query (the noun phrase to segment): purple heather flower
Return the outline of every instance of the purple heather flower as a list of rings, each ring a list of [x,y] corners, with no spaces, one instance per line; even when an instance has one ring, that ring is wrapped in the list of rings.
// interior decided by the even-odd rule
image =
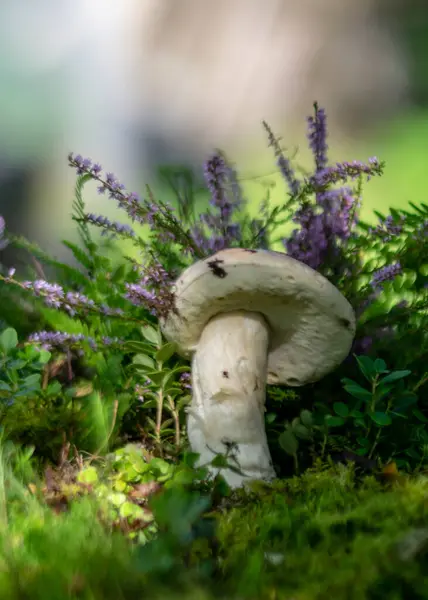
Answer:
[[[134,390],[137,397],[140,402],[144,402],[144,395],[148,393],[150,388],[151,382],[149,379],[146,379],[143,384],[136,384]]]
[[[294,197],[299,193],[300,187],[300,183],[297,179],[289,161],[285,156],[279,144],[278,140],[274,135],[270,127],[264,120],[262,123],[268,135],[269,146],[271,146],[274,150],[275,155],[277,159],[277,164],[283,176],[289,187],[291,193]]]
[[[379,224],[374,228],[369,228],[369,233],[374,236],[380,237],[382,239],[386,242],[392,241],[394,237],[399,235],[402,233],[404,224],[406,218],[404,215],[400,216],[400,219],[398,223],[395,222],[392,215],[388,215],[385,219],[379,220]]]
[[[393,280],[396,276],[402,273],[402,269],[400,264],[399,262],[389,265],[377,271],[373,274],[371,284],[373,288],[378,288],[384,282],[389,280]]]
[[[300,207],[293,216],[293,221],[300,225],[300,229],[295,229],[288,239],[284,239],[283,243],[289,255],[316,270],[333,258],[337,258],[340,246],[344,246],[351,235],[351,230],[355,222],[355,200],[347,187],[336,190],[327,190],[317,194],[317,204],[314,206],[308,203]],[[342,269],[347,268],[344,263]]]
[[[185,372],[180,376],[179,380],[181,387],[185,390],[191,391],[192,390],[191,377],[191,373],[189,372]]]
[[[204,165],[204,173],[207,186],[211,194],[210,203],[215,210],[215,215],[208,210],[199,216],[199,222],[191,227],[190,235],[196,247],[204,255],[219,251],[239,242],[242,237],[240,224],[231,222],[234,212],[240,209],[243,203],[241,191],[237,180],[235,171],[228,165],[220,153],[216,153],[207,160]],[[186,248],[185,253],[193,252],[193,248]]]
[[[82,334],[73,334],[62,332],[56,332],[40,331],[29,336],[28,341],[32,343],[40,343],[44,349],[50,349],[54,347],[58,347],[64,349],[69,348],[71,345],[80,343],[83,341],[88,342],[92,349],[97,350],[97,344],[93,338]]]
[[[328,147],[326,142],[327,136],[326,114],[324,109],[318,107],[317,103],[314,104],[314,115],[307,118],[308,126],[308,137],[312,151],[314,155],[316,168],[316,172],[319,172],[327,166],[327,151]]]
[[[79,155],[75,156],[71,152],[68,157],[69,164],[77,169],[77,174],[88,174],[101,183],[97,191],[102,194],[109,192],[109,197],[116,200],[120,208],[124,209],[133,222],[136,221],[142,224],[146,224],[148,215],[151,209],[147,202],[141,202],[137,194],[126,192],[123,184],[119,182],[115,175],[110,172],[105,174],[105,181],[101,177],[101,166],[98,164],[92,165],[91,159],[84,159]]]
[[[71,346],[85,342],[89,344],[91,348],[95,351],[99,350],[99,345],[93,337],[80,334],[72,334],[65,332],[56,332],[40,331],[29,336],[28,341],[32,343],[36,343],[41,344],[43,348],[50,349],[54,347],[63,349],[67,349]],[[119,338],[110,338],[105,336],[100,339],[103,346],[110,346],[114,344],[121,344],[124,342]]]
[[[65,292],[63,288],[57,284],[51,284],[44,280],[37,280],[35,281],[26,281],[21,284],[23,288],[33,292],[35,296],[43,298],[46,305],[52,308],[62,309],[66,311],[70,316],[74,316],[80,310],[84,311],[91,310],[95,312],[100,312],[108,316],[121,315],[123,310],[111,308],[105,305],[96,305],[95,302],[79,292]]]
[[[312,184],[315,188],[323,188],[332,183],[345,182],[349,179],[353,180],[362,174],[366,175],[368,181],[372,175],[381,175],[383,171],[383,164],[379,162],[377,158],[374,157],[369,159],[368,164],[363,163],[359,161],[337,163],[333,166],[327,167],[316,173],[310,180]]]
[[[92,213],[85,214],[85,220],[89,223],[103,228],[104,230],[102,234],[103,236],[109,232],[114,235],[118,234],[120,235],[134,238],[136,235],[133,229],[129,225],[125,224],[121,224],[117,222],[112,222],[106,217],[102,216],[98,216]]]
[[[125,298],[137,306],[143,306],[147,308],[152,315],[159,317],[166,316],[170,310],[174,307],[174,295],[171,290],[173,280],[171,276],[158,261],[154,261],[146,267],[139,269],[142,276],[141,280],[136,284],[125,283],[126,292]]]

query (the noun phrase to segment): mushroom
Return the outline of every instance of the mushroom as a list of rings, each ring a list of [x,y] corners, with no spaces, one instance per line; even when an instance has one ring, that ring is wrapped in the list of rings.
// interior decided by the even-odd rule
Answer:
[[[176,343],[178,354],[192,359],[192,399],[188,409],[187,426],[191,449],[200,455],[199,464],[210,463],[216,454],[223,453],[232,445],[235,449],[235,460],[239,471],[224,468],[220,470],[231,487],[239,487],[249,480],[258,479],[270,480],[276,477],[267,442],[264,419],[266,384],[282,384],[288,386],[301,386],[319,380],[342,362],[349,353],[355,332],[355,317],[352,307],[335,286],[320,274],[301,262],[279,252],[235,248],[220,251],[208,258],[198,261],[183,272],[174,285],[175,308],[161,322],[162,331],[167,339]]]

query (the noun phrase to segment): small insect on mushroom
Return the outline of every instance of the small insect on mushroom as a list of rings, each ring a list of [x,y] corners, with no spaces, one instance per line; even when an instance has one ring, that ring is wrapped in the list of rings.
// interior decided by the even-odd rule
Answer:
[[[220,470],[231,487],[238,487],[253,479],[269,480],[275,477],[266,436],[264,420],[266,385],[300,386],[319,380],[339,365],[349,353],[355,333],[355,316],[351,306],[335,286],[308,266],[282,253],[263,250],[251,251],[238,248],[223,250],[211,257],[197,262],[184,271],[175,283],[175,302],[179,316],[172,311],[159,321],[165,337],[176,344],[178,352],[184,356],[192,355],[192,399],[188,410],[187,429],[192,451],[199,454],[199,464],[209,464],[216,454],[225,452],[224,439],[234,443],[240,472],[224,468]]]

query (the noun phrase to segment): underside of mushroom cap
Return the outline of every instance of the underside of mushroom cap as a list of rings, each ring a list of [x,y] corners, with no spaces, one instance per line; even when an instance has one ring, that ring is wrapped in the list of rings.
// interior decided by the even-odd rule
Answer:
[[[270,330],[267,383],[299,386],[319,380],[341,363],[348,354],[355,334],[355,317],[352,307],[336,287],[324,277],[306,265],[282,253],[263,250],[248,250],[239,248],[224,250],[196,263],[184,271],[175,284],[175,311],[171,311],[166,319],[161,320],[161,327],[166,338],[176,343],[181,354],[188,357],[195,351],[200,337],[205,326],[211,318],[220,313],[241,310],[263,314]]]

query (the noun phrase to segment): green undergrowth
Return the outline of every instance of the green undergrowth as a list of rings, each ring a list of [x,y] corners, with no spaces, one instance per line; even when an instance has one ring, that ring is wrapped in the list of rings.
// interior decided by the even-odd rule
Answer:
[[[275,206],[267,189],[253,218],[233,164],[218,150],[204,162],[205,187],[210,191],[210,208],[198,215],[199,179],[187,171],[169,171],[169,194],[161,200],[147,186],[144,197],[128,192],[116,177],[91,160],[70,153],[69,163],[77,172],[73,216],[80,242],[64,241],[74,265],[53,259],[39,246],[9,232],[0,214],[0,249],[10,244],[29,256],[21,271],[0,265],[0,600],[114,600],[161,599],[220,600],[427,599],[428,499],[428,371],[428,272],[427,255],[428,205],[418,197],[409,210],[375,211],[375,228],[359,216],[364,180],[381,176],[385,164],[377,159],[331,163],[326,155],[326,113],[315,102],[307,133],[314,161],[313,173],[295,168],[267,123],[263,125],[289,193]],[[242,248],[255,252],[280,248],[327,278],[349,302],[356,316],[356,333],[347,357],[331,374],[301,387],[267,386],[265,419],[266,435],[277,479],[270,484],[254,481],[245,489],[231,491],[220,474],[239,469],[239,440],[223,438],[224,451],[207,464],[198,464],[199,455],[189,451],[186,417],[192,398],[191,364],[163,334],[165,318],[177,308],[177,277],[190,265],[213,256],[219,248]],[[87,212],[83,192],[86,184],[94,184],[123,210],[123,223]],[[119,253],[117,238],[132,245],[135,253]],[[284,241],[281,228],[291,228]],[[144,227],[151,235],[139,236]]]
[[[159,598],[184,599],[311,599],[346,598],[358,600],[363,598],[428,599],[428,478],[424,473],[414,477],[386,469],[363,476],[352,464],[318,464],[300,476],[267,484],[255,481],[247,490],[230,491],[220,478],[206,484],[203,469],[196,471],[191,468],[192,456],[177,464],[147,456],[143,460],[137,446],[128,446],[100,460],[81,463],[49,471],[40,479],[31,471],[30,462],[22,453],[6,444],[2,460],[0,564],[0,597],[15,600],[29,598],[34,600]]]

